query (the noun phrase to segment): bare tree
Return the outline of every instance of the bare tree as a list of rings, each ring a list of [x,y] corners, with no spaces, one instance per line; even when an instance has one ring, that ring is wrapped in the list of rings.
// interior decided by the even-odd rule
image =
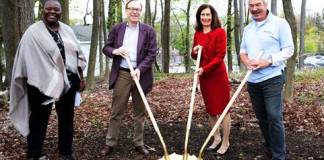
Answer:
[[[271,0],[271,10],[272,14],[277,15],[277,0]]]
[[[151,20],[151,24],[154,29],[155,27],[155,21],[157,13],[157,2],[158,4],[157,0],[155,0],[154,9],[153,16]],[[156,58],[155,57],[154,66],[154,67],[157,72],[161,72],[160,68],[157,62]],[[161,29],[162,31],[162,26]]]
[[[243,25],[244,21],[244,16],[245,12],[244,8],[244,4],[243,1],[245,0],[239,0],[239,9],[240,21],[239,26],[240,30],[239,34],[240,32],[239,37],[239,38],[240,43],[242,38],[244,27]]]
[[[86,12],[83,18],[84,25],[89,25],[87,22],[87,18],[86,17],[92,14],[91,13],[91,12],[88,11],[89,7],[89,1],[91,0],[87,0],[86,11]]]
[[[108,17],[107,28],[109,31],[112,27],[114,23],[115,25],[116,21],[115,19],[116,11],[116,5],[115,1],[111,0],[109,0],[108,9]],[[108,57],[106,57],[105,75],[104,77],[108,79],[110,71],[110,61]],[[107,41],[107,34],[105,34],[105,44]]]
[[[42,20],[42,18],[43,6],[44,0],[35,0],[38,1],[38,11],[37,20]]]
[[[164,5],[164,9],[163,22],[163,32],[162,37],[163,35],[162,48],[163,57],[162,60],[163,72],[165,73],[169,73],[169,69],[170,51],[170,16],[170,1],[172,0],[165,0]]]
[[[185,51],[186,55],[185,53],[184,57],[185,71],[188,72],[190,71],[190,56],[189,58],[190,52],[190,48],[189,50],[190,43],[189,36],[190,32],[189,28],[190,30],[190,14],[191,0],[188,0],[186,12],[186,22],[185,43]]]
[[[163,0],[160,0],[160,5],[161,3],[160,7],[161,5],[161,16],[162,14],[161,20],[160,27],[161,25],[160,29],[161,27],[160,31],[161,35],[160,34],[161,40],[162,43],[163,41],[163,30],[164,16],[163,17],[164,13],[164,7]]]
[[[122,22],[123,21],[122,12],[122,1],[121,0],[117,0],[116,2],[116,6],[117,10],[116,9],[117,15],[117,22]]]
[[[3,46],[3,42],[2,29],[2,23],[0,18],[0,90],[4,89],[3,88],[3,77],[2,79],[4,71],[4,67],[3,63],[4,61],[4,57],[3,53],[4,55],[2,44]],[[0,5],[0,10],[2,10],[2,8]]]
[[[28,26],[34,22],[34,9],[33,11],[34,4],[34,0],[2,0],[0,3],[1,8],[2,6],[1,13],[2,31],[5,56],[6,64],[6,72],[4,85],[8,88],[11,80],[11,75],[13,63],[17,46],[21,37]]]
[[[231,47],[232,39],[231,34],[233,29],[232,28],[232,0],[228,0],[227,18],[227,25],[226,23],[227,29],[227,58],[228,68],[228,72],[232,72],[233,68],[232,59],[232,45]]]
[[[300,25],[300,41],[299,41],[300,43],[299,48],[300,46],[299,51],[299,68],[300,70],[303,66],[304,60],[304,53],[305,37],[304,39],[305,33],[305,27],[306,11],[306,0],[302,0],[301,10]]]
[[[98,43],[99,27],[99,12],[100,4],[98,0],[93,0],[93,14],[94,12],[93,19],[92,34],[91,38],[91,42],[89,58],[87,76],[87,86],[91,89],[93,89],[95,86],[95,69],[97,50]]]
[[[99,33],[98,31],[99,37],[99,52],[100,54],[101,50],[103,47],[102,40],[103,42],[103,21],[104,17],[103,12],[103,7],[101,7],[102,3],[102,0],[99,0],[100,5],[99,12]],[[104,76],[104,63],[103,61],[104,55],[102,54],[97,55],[99,56],[99,70],[100,76],[99,76],[100,78]]]
[[[154,12],[151,20],[151,24],[154,29],[155,26],[155,22],[157,11],[157,0],[155,0],[154,8]]]
[[[239,0],[234,0],[234,24],[235,22],[234,31],[234,37],[235,47],[237,58],[238,65],[240,68],[240,70],[243,70],[244,67],[241,64],[239,59],[240,45],[240,37],[241,27],[239,27],[243,24],[240,24],[241,22],[239,15],[238,5],[237,2]]]
[[[19,35],[20,35],[19,39],[20,39],[27,28],[33,23],[34,23],[35,19],[34,10],[34,4],[35,4],[34,0],[17,0],[17,5],[18,21]]]
[[[64,23],[69,24],[69,0],[61,0],[62,14],[61,21]]]
[[[293,93],[294,83],[293,85],[295,68],[296,63],[297,49],[297,26],[295,16],[294,14],[292,5],[291,0],[283,0],[283,5],[285,16],[291,28],[293,38],[294,46],[294,53],[292,57],[288,59],[286,70],[287,71],[286,75],[287,79],[285,87],[285,93],[284,91],[285,98],[288,102],[292,102]]]
[[[151,18],[152,20],[151,16],[151,12],[150,1],[152,0],[146,0],[145,8],[144,23],[151,25]]]

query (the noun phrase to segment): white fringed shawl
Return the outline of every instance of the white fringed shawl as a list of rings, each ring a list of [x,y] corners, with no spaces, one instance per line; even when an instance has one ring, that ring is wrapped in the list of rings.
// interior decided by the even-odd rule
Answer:
[[[10,106],[9,115],[14,125],[23,136],[27,136],[29,133],[29,123],[30,109],[27,94],[26,85],[27,83],[37,88],[45,95],[51,97],[56,100],[69,90],[70,86],[66,73],[66,69],[78,74],[78,66],[84,69],[86,65],[86,60],[76,37],[72,29],[63,23],[59,22],[59,32],[64,43],[66,59],[66,64],[64,65],[63,59],[57,45],[50,34],[45,25],[42,21],[38,21],[29,27],[24,34],[18,46],[12,72],[12,77],[10,91]]]

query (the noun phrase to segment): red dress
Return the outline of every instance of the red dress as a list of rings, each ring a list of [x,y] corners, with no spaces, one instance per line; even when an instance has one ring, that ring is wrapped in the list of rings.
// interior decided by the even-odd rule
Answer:
[[[203,69],[203,74],[199,77],[200,83],[201,92],[206,106],[207,113],[213,116],[221,114],[230,100],[230,84],[229,82],[225,64],[223,59],[224,59],[226,52],[226,33],[222,28],[218,28],[206,33],[198,31],[195,32],[194,37],[193,48],[197,45],[203,46],[201,60],[200,65]],[[193,59],[197,59],[197,55],[192,52],[191,55]]]

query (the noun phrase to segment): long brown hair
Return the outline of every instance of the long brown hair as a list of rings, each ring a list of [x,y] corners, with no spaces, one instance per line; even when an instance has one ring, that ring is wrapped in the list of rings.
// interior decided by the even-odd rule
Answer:
[[[203,26],[201,22],[200,17],[201,13],[204,9],[209,8],[211,12],[212,16],[211,29],[213,30],[217,28],[220,28],[221,27],[221,23],[220,21],[217,13],[213,6],[212,6],[208,4],[202,4],[198,9],[196,13],[196,23],[197,23],[195,27],[195,28],[197,31],[201,31],[203,30]]]

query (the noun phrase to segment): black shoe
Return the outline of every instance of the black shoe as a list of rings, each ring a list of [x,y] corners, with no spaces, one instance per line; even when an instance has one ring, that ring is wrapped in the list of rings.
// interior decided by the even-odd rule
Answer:
[[[230,147],[231,146],[228,146],[227,150],[222,154],[218,152],[216,152],[217,157],[218,156],[222,156],[227,155],[228,151],[229,153]]]
[[[149,152],[144,145],[140,145],[142,146],[136,146],[135,149],[136,151],[144,155],[148,155],[149,153]]]
[[[217,151],[217,149],[221,146],[222,142],[220,142],[214,147],[209,146],[208,148],[204,149],[209,152],[216,151]]]
[[[104,149],[102,150],[101,151],[101,155],[106,156],[112,153],[114,148],[111,146],[105,145]]]
[[[30,160],[49,160],[49,159],[46,155],[42,155],[39,157],[29,157],[28,155],[27,159]]]
[[[209,147],[205,149],[205,150],[209,152],[216,151],[216,150],[218,147],[217,145],[215,148]]]
[[[75,156],[74,152],[72,153],[67,155],[59,154],[59,160],[76,160],[76,156]]]

